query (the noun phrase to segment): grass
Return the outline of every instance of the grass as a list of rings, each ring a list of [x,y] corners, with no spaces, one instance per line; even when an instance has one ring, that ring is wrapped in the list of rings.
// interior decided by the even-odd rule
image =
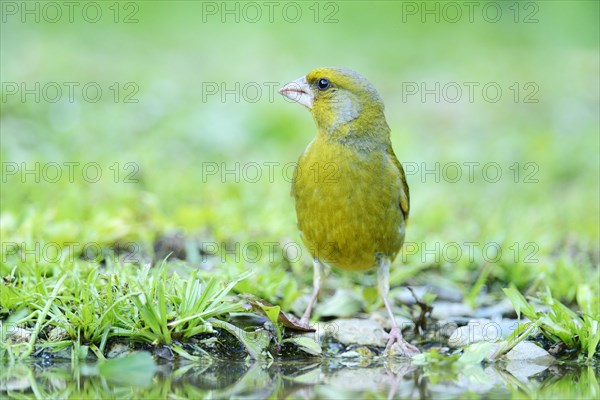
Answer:
[[[593,296],[589,285],[582,285],[577,288],[577,301],[581,311],[577,313],[567,307],[559,301],[553,298],[548,287],[545,293],[541,293],[538,298],[530,298],[535,304],[546,306],[550,310],[536,311],[535,307],[524,298],[514,287],[505,289],[506,294],[512,302],[519,317],[523,315],[553,343],[562,343],[569,349],[575,350],[579,353],[581,358],[591,363],[600,343],[600,329],[599,325],[600,315],[598,298]]]
[[[161,266],[153,269],[121,264],[100,269],[84,262],[67,266],[68,271],[58,266],[32,276],[23,276],[17,268],[4,283],[13,304],[27,304],[27,308],[9,316],[2,324],[2,342],[0,349],[3,358],[16,359],[28,357],[37,347],[70,348],[77,354],[78,345],[85,345],[101,357],[106,353],[108,341],[120,338],[139,343],[172,345],[174,339],[184,340],[200,333],[212,332],[211,319],[237,311],[243,310],[240,302],[233,301],[228,295],[242,276],[230,282],[214,278],[203,283],[194,270],[185,279]],[[20,343],[11,343],[16,330],[29,339]],[[5,284],[7,280],[16,283],[12,286]]]

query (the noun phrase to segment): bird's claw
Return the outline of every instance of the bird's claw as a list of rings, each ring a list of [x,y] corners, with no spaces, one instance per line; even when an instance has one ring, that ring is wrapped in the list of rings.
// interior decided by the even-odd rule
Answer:
[[[399,327],[393,327],[388,335],[388,342],[386,346],[385,353],[389,355],[391,351],[394,344],[397,343],[400,355],[408,357],[412,357],[412,356],[420,353],[419,349],[406,341],[403,336]]]

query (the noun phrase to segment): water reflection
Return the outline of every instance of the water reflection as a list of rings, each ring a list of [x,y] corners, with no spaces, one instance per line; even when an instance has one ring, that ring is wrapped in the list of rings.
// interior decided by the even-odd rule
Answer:
[[[540,369],[538,365],[530,368],[537,373],[529,377],[525,371],[531,366],[523,365],[520,371],[511,373],[502,365],[477,366],[457,372],[446,370],[432,370],[407,364],[383,362],[361,365],[341,360],[324,360],[262,363],[211,361],[183,365],[167,364],[152,366],[145,374],[144,367],[129,371],[119,371],[117,376],[94,364],[84,365],[73,368],[70,362],[55,362],[49,366],[20,364],[2,367],[0,387],[2,397],[13,398],[31,397],[36,398],[103,398],[107,397],[164,398],[229,398],[233,397],[268,398],[408,398],[414,399],[484,397],[561,398],[599,398],[598,369],[591,366],[578,367],[554,365]]]

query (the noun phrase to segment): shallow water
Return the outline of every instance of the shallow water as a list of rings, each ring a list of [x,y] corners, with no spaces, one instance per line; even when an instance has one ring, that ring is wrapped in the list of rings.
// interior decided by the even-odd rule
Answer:
[[[378,362],[364,365],[351,360],[329,359],[263,363],[207,360],[199,363],[155,365],[151,362],[139,367],[121,369],[113,360],[109,370],[94,364],[83,364],[75,367],[68,361],[46,360],[27,365],[23,364],[6,365],[2,366],[0,389],[3,398],[180,398],[224,398],[237,397],[260,398],[412,398],[416,399],[487,398],[531,398],[584,399],[597,398],[600,393],[598,383],[598,369],[590,366],[555,365],[541,366],[533,364],[476,366],[458,371],[411,365],[407,363]]]

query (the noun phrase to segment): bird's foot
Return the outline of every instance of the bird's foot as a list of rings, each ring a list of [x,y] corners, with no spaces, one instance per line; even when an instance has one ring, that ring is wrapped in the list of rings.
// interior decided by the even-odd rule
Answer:
[[[397,343],[397,347],[399,351],[400,355],[408,357],[413,357],[412,356],[420,353],[419,349],[409,343],[404,339],[400,328],[396,326],[397,327],[393,327],[388,335],[388,342],[386,346],[385,353],[389,355],[391,351],[394,344]]]

